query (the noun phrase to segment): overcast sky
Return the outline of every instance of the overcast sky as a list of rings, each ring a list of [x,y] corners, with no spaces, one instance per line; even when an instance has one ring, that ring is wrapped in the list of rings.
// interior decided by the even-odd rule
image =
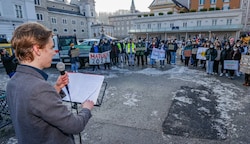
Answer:
[[[121,9],[126,10],[130,10],[130,5],[131,7],[132,0],[95,0],[96,3],[95,8],[97,13],[102,12],[114,12]],[[135,5],[136,9],[142,12],[144,12],[149,11],[148,6],[154,1],[152,0],[134,0]]]

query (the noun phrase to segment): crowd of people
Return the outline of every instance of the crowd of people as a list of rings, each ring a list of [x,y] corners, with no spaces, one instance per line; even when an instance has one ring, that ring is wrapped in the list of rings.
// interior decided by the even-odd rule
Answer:
[[[234,40],[234,38],[230,38],[221,40],[218,38],[214,38],[214,40],[195,38],[181,41],[181,42],[175,39],[165,40],[161,40],[155,37],[148,40],[139,38],[138,40],[132,39],[120,41],[115,41],[104,39],[98,44],[93,45],[91,52],[97,52],[110,51],[110,63],[103,65],[109,69],[111,65],[124,66],[124,65],[133,66],[140,66],[149,65],[153,67],[157,67],[156,63],[157,61],[156,59],[152,59],[151,56],[154,48],[160,49],[165,51],[165,59],[158,60],[160,68],[163,68],[166,64],[175,65],[176,61],[177,55],[180,55],[180,59],[184,66],[188,67],[192,66],[192,67],[196,68],[200,67],[205,70],[208,75],[214,75],[225,76],[231,79],[238,77],[243,74],[240,70],[240,63],[242,55],[248,55],[249,53],[248,43],[241,40]],[[238,68],[235,70],[225,68],[224,64],[226,60],[231,60],[238,61]],[[249,87],[250,83],[249,79],[249,74],[245,73],[245,80],[244,85]],[[197,58],[199,48],[205,49],[202,55],[203,59]],[[97,70],[96,65],[92,67],[94,71]],[[98,64],[98,70],[100,67]]]

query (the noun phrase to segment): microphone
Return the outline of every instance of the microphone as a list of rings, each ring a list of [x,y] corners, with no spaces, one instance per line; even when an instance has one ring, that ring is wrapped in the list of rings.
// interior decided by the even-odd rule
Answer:
[[[57,70],[59,71],[61,75],[64,75],[65,73],[65,64],[62,62],[58,62],[56,66]],[[68,85],[65,85],[66,89],[68,93],[69,94],[70,94],[69,91]]]

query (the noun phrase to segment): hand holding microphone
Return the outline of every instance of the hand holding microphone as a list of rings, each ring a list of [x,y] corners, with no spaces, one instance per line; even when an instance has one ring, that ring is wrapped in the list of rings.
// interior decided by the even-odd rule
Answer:
[[[56,88],[57,86],[59,90],[60,89],[59,91],[65,86],[69,94],[68,84],[69,82],[68,74],[65,72],[65,64],[61,62],[58,62],[56,66],[56,67],[58,70],[59,71],[60,71],[61,76],[59,76],[56,82]]]
[[[58,87],[63,88],[65,86],[68,93],[69,94],[70,94],[69,91],[68,85],[67,85],[69,82],[68,74],[65,71],[65,64],[61,62],[58,62],[56,66],[61,75],[58,79],[56,85],[58,85]],[[89,100],[87,100],[81,104],[82,108],[86,108],[90,110],[92,110],[94,106],[94,102]]]

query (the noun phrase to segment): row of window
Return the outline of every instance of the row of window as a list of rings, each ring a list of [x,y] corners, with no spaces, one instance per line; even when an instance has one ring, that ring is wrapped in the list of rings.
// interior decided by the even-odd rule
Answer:
[[[66,33],[68,33],[68,29],[65,28],[63,31]],[[59,31],[55,28],[54,30],[53,28],[53,32],[55,32],[55,33]],[[77,30],[75,29],[73,31],[75,34]],[[82,29],[81,32],[84,33],[84,29]]]
[[[205,0],[199,0],[199,5],[204,5],[205,4]],[[217,0],[210,0],[210,4],[216,4]],[[223,0],[223,2],[230,2],[230,0]]]
[[[227,19],[227,21],[226,25],[231,25],[232,23],[232,19]],[[200,27],[202,22],[201,20],[198,20],[196,24],[197,27]],[[217,20],[212,20],[212,26],[216,26],[217,24]],[[162,24],[160,23],[158,23],[157,26],[158,29],[161,29],[162,28]],[[183,22],[183,26],[182,24],[183,27],[188,27],[188,23],[187,22]],[[174,23],[170,23],[169,27],[172,28],[174,27]],[[150,29],[152,28],[151,24],[147,24],[147,28]],[[141,29],[141,25],[136,25],[137,30],[138,29]]]
[[[44,14],[36,14],[37,18],[37,20],[42,21],[44,20],[43,15]],[[57,18],[53,17],[51,19],[51,23],[53,24],[57,24]],[[67,19],[63,18],[62,20],[62,24],[67,24]],[[75,25],[77,23],[76,20],[72,20],[71,23],[71,24]],[[84,22],[82,21],[81,20],[80,25],[84,25]]]

